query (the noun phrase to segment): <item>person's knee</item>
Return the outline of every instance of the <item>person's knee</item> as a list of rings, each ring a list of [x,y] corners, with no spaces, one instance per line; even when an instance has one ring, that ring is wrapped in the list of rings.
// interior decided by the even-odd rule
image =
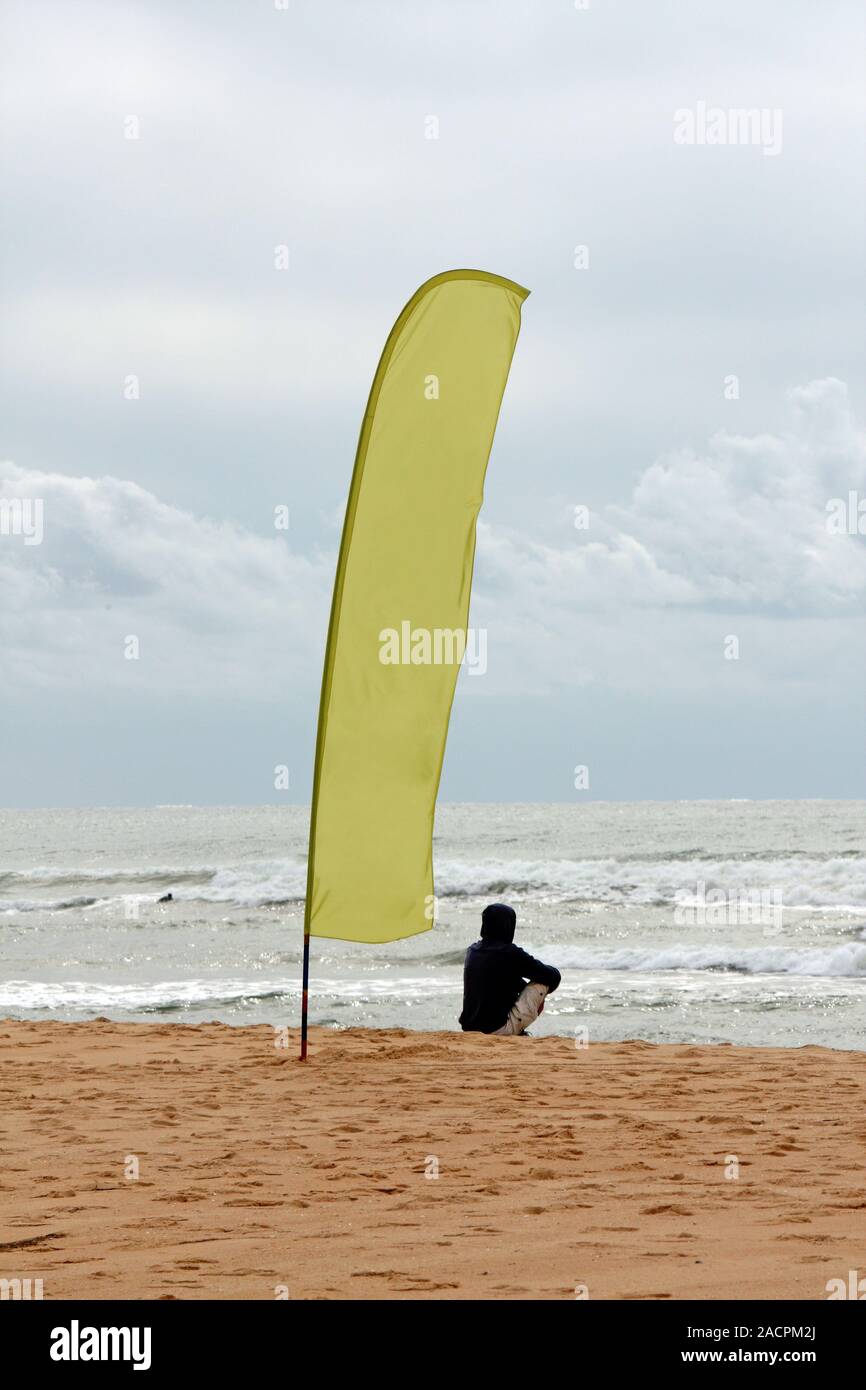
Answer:
[[[543,1008],[544,1000],[548,990],[546,986],[530,981],[524,988],[517,1002],[515,1007],[525,1026],[536,1018]]]

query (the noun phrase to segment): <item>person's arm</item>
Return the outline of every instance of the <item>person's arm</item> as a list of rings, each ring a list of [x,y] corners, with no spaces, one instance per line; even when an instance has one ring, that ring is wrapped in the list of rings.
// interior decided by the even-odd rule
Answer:
[[[515,963],[523,976],[531,982],[546,985],[550,993],[555,991],[561,982],[560,972],[554,967],[546,964],[534,958],[520,948],[515,946],[516,958]]]

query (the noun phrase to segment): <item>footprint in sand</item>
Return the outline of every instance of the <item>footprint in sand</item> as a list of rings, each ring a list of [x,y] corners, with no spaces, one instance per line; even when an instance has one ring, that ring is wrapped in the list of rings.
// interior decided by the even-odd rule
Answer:
[[[682,1216],[693,1216],[691,1210],[681,1205],[673,1204],[661,1204],[641,1209],[640,1215],[668,1214]]]

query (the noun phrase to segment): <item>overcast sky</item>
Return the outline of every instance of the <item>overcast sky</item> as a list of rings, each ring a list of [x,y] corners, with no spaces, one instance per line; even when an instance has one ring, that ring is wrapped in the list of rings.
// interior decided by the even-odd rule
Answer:
[[[866,539],[827,529],[827,501],[866,494],[863,382],[862,7],[846,0],[667,0],[555,0],[290,0],[25,3],[5,2],[2,27],[3,306],[0,497],[43,500],[44,539],[0,533],[3,805],[308,801],[324,638],[341,520],[366,395],[389,328],[415,287],[438,271],[467,265],[496,271],[531,289],[489,468],[470,622],[488,631],[488,673],[460,676],[442,787],[444,799],[495,800],[862,796]],[[750,143],[679,143],[676,111],[763,109],[775,137]],[[274,790],[275,765],[289,766],[290,791]],[[272,525],[279,504],[291,509],[288,534]],[[589,767],[589,789],[574,789],[574,766]],[[139,660],[124,657],[129,634],[139,637]],[[589,508],[589,529],[574,528],[577,506]],[[288,270],[274,268],[277,246],[288,247]]]

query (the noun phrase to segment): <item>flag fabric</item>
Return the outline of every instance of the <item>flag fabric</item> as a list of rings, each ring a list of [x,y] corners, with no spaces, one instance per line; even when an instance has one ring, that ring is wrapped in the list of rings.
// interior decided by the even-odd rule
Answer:
[[[498,415],[520,326],[520,307],[529,292],[507,279],[483,271],[457,270],[438,275],[420,287],[395,322],[378,366],[362,426],[341,541],[325,657],[315,763],[305,927],[313,935],[379,943],[421,932],[433,926],[432,834],[434,813],[460,659],[478,657],[467,630],[478,512]]]

